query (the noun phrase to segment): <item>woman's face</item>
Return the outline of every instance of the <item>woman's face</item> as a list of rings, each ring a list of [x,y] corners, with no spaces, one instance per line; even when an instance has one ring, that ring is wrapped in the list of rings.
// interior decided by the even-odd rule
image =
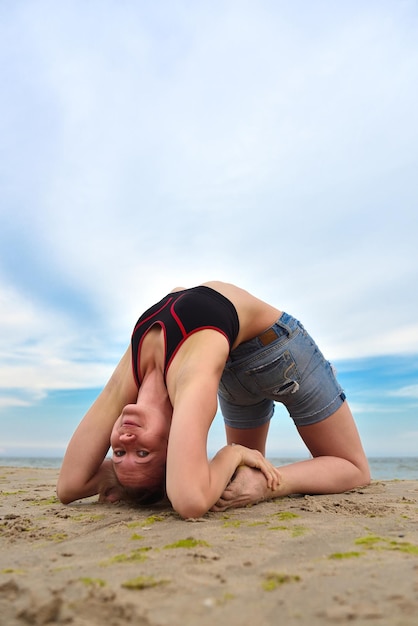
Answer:
[[[144,409],[137,404],[132,404],[126,406],[115,423],[111,434],[110,441],[113,452],[112,458],[115,472],[121,484],[128,487],[138,487],[145,486],[144,481],[145,476],[149,476],[153,484],[165,465],[167,450],[167,433],[165,428],[160,425],[164,423],[154,410]]]

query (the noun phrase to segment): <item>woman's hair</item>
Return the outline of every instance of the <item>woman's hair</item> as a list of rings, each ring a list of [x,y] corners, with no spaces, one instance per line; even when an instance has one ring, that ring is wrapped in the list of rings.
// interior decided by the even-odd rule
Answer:
[[[103,473],[103,478],[99,486],[99,502],[109,502],[126,501],[132,504],[141,505],[146,505],[153,504],[164,499],[166,495],[165,488],[165,463],[161,470],[163,471],[155,473],[155,467],[153,472],[142,473],[141,477],[137,477],[143,479],[144,484],[133,487],[124,485],[118,480],[113,464],[107,466]]]

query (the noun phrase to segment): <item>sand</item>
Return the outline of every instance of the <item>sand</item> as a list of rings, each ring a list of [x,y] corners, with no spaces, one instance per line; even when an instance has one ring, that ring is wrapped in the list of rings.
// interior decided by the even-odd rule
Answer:
[[[125,505],[104,505],[93,498],[64,506],[55,497],[56,470],[1,467],[0,475],[0,625],[57,624],[114,626],[133,624],[137,626],[190,625],[315,625],[338,624],[417,625],[418,618],[418,481],[375,481],[368,487],[337,495],[288,497],[247,508],[207,514],[203,519],[183,521],[166,504],[140,509]]]

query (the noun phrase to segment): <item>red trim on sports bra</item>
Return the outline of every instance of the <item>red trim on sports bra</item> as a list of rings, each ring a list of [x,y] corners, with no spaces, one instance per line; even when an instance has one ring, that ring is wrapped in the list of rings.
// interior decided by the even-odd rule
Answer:
[[[159,325],[163,331],[164,337],[164,348],[165,352],[164,357],[164,362],[165,362],[167,351],[167,335],[166,328],[163,322],[156,320],[144,333],[141,338],[139,344],[136,361],[136,372],[135,369],[134,362],[134,358],[132,358],[132,370],[135,381],[139,388],[141,382],[140,369],[140,359],[142,344],[145,338],[148,333],[155,325]],[[168,299],[166,303],[155,312],[150,315],[146,318],[137,323],[134,329],[133,334],[141,326],[146,323],[150,319],[154,317],[158,314],[173,302],[174,298]]]
[[[150,319],[154,317],[158,314],[169,305],[173,301],[173,297],[167,300],[167,301],[162,307],[148,316],[148,317],[142,320],[137,322],[136,327],[135,325],[133,333],[134,332],[142,325],[148,321]]]
[[[174,306],[180,301],[183,296],[184,298],[184,293],[183,295],[179,297],[171,304],[170,311],[172,316],[176,321],[182,333],[183,337],[186,337],[187,333],[187,332],[181,320],[175,311]],[[168,367],[165,368],[168,369]]]

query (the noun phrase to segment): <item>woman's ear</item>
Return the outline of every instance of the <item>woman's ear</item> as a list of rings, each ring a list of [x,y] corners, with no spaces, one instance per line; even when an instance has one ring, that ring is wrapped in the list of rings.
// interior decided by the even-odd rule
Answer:
[[[118,486],[108,487],[104,492],[100,493],[98,503],[115,503],[120,501],[123,499],[121,490]]]

